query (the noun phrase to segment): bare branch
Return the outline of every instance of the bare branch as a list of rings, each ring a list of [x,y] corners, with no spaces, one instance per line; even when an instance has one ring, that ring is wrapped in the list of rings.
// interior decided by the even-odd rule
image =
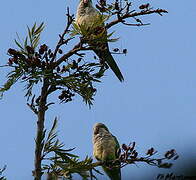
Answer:
[[[106,27],[108,29],[115,25],[119,23],[121,23],[126,19],[131,17],[142,16],[144,15],[158,13],[156,14],[162,15],[162,13],[168,13],[166,10],[162,9],[158,9],[154,10],[147,10],[139,12],[135,12],[126,14],[122,16],[119,16],[118,19],[115,20],[107,24]]]
[[[32,111],[36,114],[38,114],[37,108],[36,110],[35,107],[28,103],[27,104]]]
[[[150,25],[150,23],[143,24],[143,23],[138,24],[134,24],[123,22],[121,23],[128,26],[143,26]]]
[[[57,44],[57,45],[54,51],[54,55],[51,61],[53,62],[55,60],[57,53],[59,49],[63,44],[66,44],[72,39],[74,38],[69,38],[66,40],[64,40],[64,36],[69,32],[69,29],[73,21],[74,21],[73,16],[74,15],[70,15],[69,8],[67,8],[67,15],[66,13],[67,19],[67,24],[65,29],[63,33],[61,34],[63,35],[59,35],[60,38],[58,43]]]
[[[67,53],[65,54],[61,57],[55,62],[55,66],[61,65],[60,64],[64,61],[65,61],[70,57],[75,54],[76,54],[77,56],[79,51],[83,51],[92,50],[92,48],[88,47],[82,47],[81,42],[78,43],[78,44],[74,46],[74,48]]]

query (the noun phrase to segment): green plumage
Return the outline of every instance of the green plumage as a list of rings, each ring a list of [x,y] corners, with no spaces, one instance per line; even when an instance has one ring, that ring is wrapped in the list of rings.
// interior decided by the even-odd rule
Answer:
[[[118,150],[120,147],[116,137],[111,134],[108,129],[105,125],[101,123],[96,123],[93,129],[93,153],[96,159],[105,163],[110,162],[108,161],[116,160],[118,157],[118,153],[117,155]],[[121,171],[119,167],[118,166],[116,167],[110,168],[107,166],[103,166],[103,169],[107,175],[108,175],[111,180],[121,180]]]
[[[109,50],[109,47],[107,41],[107,32],[106,32],[104,27],[104,23],[97,23],[102,16],[99,12],[99,11],[95,9],[92,5],[92,1],[90,0],[80,0],[80,2],[77,9],[76,23],[80,28],[81,26],[84,28],[88,31],[92,31],[92,28],[96,31],[102,30],[100,31],[104,33],[102,33],[100,38],[101,40],[95,39],[95,41],[91,42],[88,42],[89,45],[93,47],[93,50],[98,57],[99,57],[101,61],[105,63],[106,62],[115,74],[120,81],[122,81],[124,80],[123,76],[114,59]],[[101,42],[102,41],[105,37],[105,41]],[[96,40],[98,41],[96,42],[95,42]]]

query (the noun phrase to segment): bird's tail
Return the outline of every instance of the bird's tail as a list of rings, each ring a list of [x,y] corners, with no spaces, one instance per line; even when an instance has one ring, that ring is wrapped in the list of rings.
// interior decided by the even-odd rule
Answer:
[[[120,81],[122,82],[124,79],[122,74],[114,59],[109,50],[108,46],[106,44],[106,48],[102,50],[100,49],[99,48],[94,50],[94,51],[100,59],[107,63],[112,70]]]
[[[121,172],[120,168],[118,168],[108,169],[108,167],[104,167],[103,165],[103,169],[108,176],[111,180],[121,180]]]

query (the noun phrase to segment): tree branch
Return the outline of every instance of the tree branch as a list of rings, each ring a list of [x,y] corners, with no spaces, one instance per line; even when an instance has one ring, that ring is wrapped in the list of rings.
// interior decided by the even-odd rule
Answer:
[[[46,79],[45,77],[42,88],[41,93],[39,104],[38,112],[37,117],[38,115],[37,126],[37,131],[35,143],[35,161],[34,180],[41,180],[42,173],[42,169],[41,165],[42,157],[43,144],[44,134],[44,127],[45,115],[46,109],[47,97],[48,93],[47,93],[49,85],[47,77]]]
[[[163,15],[160,13],[168,13],[166,10],[162,9],[158,9],[154,10],[145,10],[138,12],[128,13],[124,15],[120,16],[117,17],[119,18],[107,24],[106,25],[106,29],[108,29],[115,25],[119,23],[124,23],[124,20],[131,17],[143,16],[144,15],[156,13],[160,15]]]
[[[77,52],[84,50],[82,51],[91,50],[93,49],[89,47],[82,47],[82,45],[80,41],[78,44],[74,46],[72,50],[71,50],[67,53],[65,54],[61,57],[55,62],[55,66],[61,65],[60,64],[64,61],[65,61],[70,57],[75,54],[77,55]]]
[[[69,40],[70,42],[70,40],[74,38],[72,37],[73,38],[69,38],[66,40],[64,40],[64,36],[69,32],[69,29],[73,21],[74,21],[73,16],[74,15],[70,15],[69,10],[69,8],[67,8],[67,15],[66,13],[67,19],[67,24],[65,29],[63,33],[61,34],[63,35],[59,35],[60,38],[58,43],[57,44],[57,45],[54,51],[54,55],[52,59],[50,60],[53,62],[55,60],[57,53],[59,49],[63,44],[67,44]]]

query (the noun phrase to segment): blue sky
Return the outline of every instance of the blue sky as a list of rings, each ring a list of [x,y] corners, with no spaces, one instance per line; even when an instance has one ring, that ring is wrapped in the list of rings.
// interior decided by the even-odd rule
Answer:
[[[182,174],[186,172],[179,170],[190,166],[190,161],[196,161],[195,153],[196,149],[195,139],[196,135],[196,60],[195,53],[196,31],[195,10],[196,4],[195,0],[177,2],[169,0],[160,0],[140,1],[132,0],[136,8],[140,4],[150,2],[153,7],[168,9],[169,13],[163,16],[153,15],[147,16],[142,19],[146,22],[150,22],[151,26],[139,27],[134,27],[118,26],[113,28],[116,32],[116,37],[120,37],[118,44],[111,44],[111,47],[127,48],[129,53],[125,56],[121,55],[115,56],[120,68],[124,75],[125,79],[125,83],[120,83],[111,71],[107,72],[102,84],[97,86],[98,90],[95,100],[94,106],[89,110],[78,96],[75,101],[68,104],[60,105],[57,99],[55,105],[48,111],[47,118],[46,127],[50,127],[51,123],[56,115],[59,119],[58,123],[59,137],[65,144],[65,148],[69,148],[76,147],[75,153],[79,155],[83,158],[87,155],[92,156],[92,128],[95,122],[100,122],[105,123],[114,135],[116,135],[121,144],[136,141],[138,151],[144,153],[148,148],[153,147],[162,153],[172,148],[176,149],[180,156],[180,158],[172,169],[168,170],[162,170],[155,167],[145,166],[139,164],[138,166],[132,165],[122,170],[124,180],[130,176],[135,180],[146,179],[155,179],[156,175],[160,173],[176,172],[178,174]],[[26,105],[26,101],[24,97],[23,84],[19,83],[8,92],[0,102],[1,118],[1,127],[0,136],[1,140],[0,161],[0,166],[7,165],[6,174],[9,180],[13,180],[32,179],[31,172],[33,168],[35,127],[36,123],[36,118]],[[1,40],[0,47],[0,53],[1,65],[6,63],[8,58],[6,54],[8,48],[15,47],[14,40],[17,31],[23,38],[26,34],[26,25],[32,26],[34,22],[45,22],[46,26],[45,30],[42,35],[41,43],[45,42],[53,48],[58,39],[58,34],[62,32],[66,22],[65,15],[67,6],[70,6],[70,11],[74,13],[77,6],[77,0],[68,1],[68,0],[51,1],[41,0],[22,0],[14,1],[9,0],[2,1],[0,9],[1,24],[0,35]],[[1,75],[0,84],[5,81],[5,76],[9,69],[1,69],[0,70]]]

